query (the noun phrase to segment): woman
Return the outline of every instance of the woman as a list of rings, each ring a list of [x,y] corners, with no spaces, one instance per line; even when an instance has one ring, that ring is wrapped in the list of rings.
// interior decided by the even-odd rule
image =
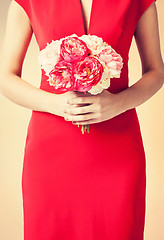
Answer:
[[[156,6],[154,0],[120,0],[116,1],[96,0],[72,0],[68,1],[64,0],[57,1],[16,0],[11,3],[9,11],[5,36],[1,56],[3,60],[0,67],[0,89],[2,94],[14,102],[32,110],[32,115],[29,123],[25,148],[22,182],[24,215],[24,240],[31,240],[123,240],[143,240],[145,213],[145,193],[146,183],[145,156],[138,119],[135,108],[145,102],[162,87],[164,80],[164,68],[160,48]],[[102,37],[104,41],[111,45],[123,58],[124,65],[120,79],[112,78],[110,88],[95,96],[73,91],[60,94],[55,94],[52,86],[48,85],[47,78],[43,71],[39,90],[21,79],[22,64],[33,33],[34,33],[40,50],[53,40],[56,40],[74,33],[80,36],[84,34],[92,34]],[[133,35],[135,37],[142,64],[142,78],[129,87],[128,70],[128,55]],[[90,124],[90,132],[82,135],[77,125]]]

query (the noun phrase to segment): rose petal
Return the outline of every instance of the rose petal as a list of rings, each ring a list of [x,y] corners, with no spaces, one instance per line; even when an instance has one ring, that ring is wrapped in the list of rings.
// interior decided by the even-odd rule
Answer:
[[[63,59],[68,62],[74,63],[83,59],[87,56],[88,56],[88,49],[86,43],[77,37],[68,37],[62,41],[60,48],[60,54]]]
[[[55,66],[53,70],[49,73],[49,78],[48,80],[50,85],[53,86],[54,86],[55,90],[59,90],[60,92],[64,92],[68,91],[73,90],[74,86],[73,88],[74,83],[72,77],[72,64],[68,63],[63,60],[59,62],[55,65]]]
[[[75,90],[82,92],[84,92],[90,90],[92,86],[96,85],[100,80],[103,72],[103,67],[101,63],[94,57],[88,56],[90,57],[86,57],[84,60],[77,62],[73,69],[73,74],[75,85]]]

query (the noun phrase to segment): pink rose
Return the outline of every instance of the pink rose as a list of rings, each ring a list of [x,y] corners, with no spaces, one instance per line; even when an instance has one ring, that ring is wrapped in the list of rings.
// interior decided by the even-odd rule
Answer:
[[[64,61],[61,61],[57,63],[54,68],[49,74],[49,80],[48,80],[50,85],[53,86],[54,86],[55,90],[58,90],[59,92],[60,93],[69,91],[73,90],[72,70],[72,64],[69,63]]]
[[[115,77],[119,76],[123,65],[122,58],[119,54],[117,54],[115,50],[110,47],[106,47],[108,48],[103,49],[97,56],[100,60],[104,62],[105,64],[110,70],[111,77],[117,76]]]
[[[68,38],[64,39],[63,40],[60,47],[60,54],[63,59],[68,62],[74,63],[83,59],[87,56],[88,56],[88,49],[86,43],[82,40],[77,37],[66,37]]]
[[[74,85],[75,90],[80,92],[84,92],[89,90],[100,81],[103,71],[103,66],[96,58],[89,56],[84,59],[84,60],[77,62],[73,69],[73,73],[72,73],[75,82]]]

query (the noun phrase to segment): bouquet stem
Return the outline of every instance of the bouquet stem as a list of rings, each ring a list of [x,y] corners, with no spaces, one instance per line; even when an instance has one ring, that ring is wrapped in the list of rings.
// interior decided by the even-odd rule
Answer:
[[[82,125],[81,128],[82,134],[84,134],[84,132],[88,132],[89,134],[89,124],[87,125]],[[80,125],[77,126],[80,127]]]
[[[89,134],[89,124],[87,125],[82,125],[81,130],[83,135],[85,133],[83,132],[88,132]]]

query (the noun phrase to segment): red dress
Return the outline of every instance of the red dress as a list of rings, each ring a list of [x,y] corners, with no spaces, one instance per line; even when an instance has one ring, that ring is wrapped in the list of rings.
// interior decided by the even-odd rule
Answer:
[[[143,240],[145,213],[146,167],[145,155],[138,117],[135,108],[123,113],[109,120],[100,123],[90,124],[90,133],[82,134],[79,128],[63,118],[52,114],[33,110],[28,127],[25,147],[22,180],[23,205],[24,213],[24,240]],[[102,37],[104,41],[111,45],[123,58],[124,64],[120,78],[113,78],[108,90],[113,93],[119,92],[129,87],[128,68],[128,55],[132,40],[138,21],[146,9],[152,4],[153,0],[93,0],[90,20],[89,33]],[[85,33],[80,0],[16,0],[28,15],[40,50],[53,40],[59,39],[74,33],[80,36]],[[53,93],[54,88],[48,84],[47,77],[42,69],[40,89]]]

